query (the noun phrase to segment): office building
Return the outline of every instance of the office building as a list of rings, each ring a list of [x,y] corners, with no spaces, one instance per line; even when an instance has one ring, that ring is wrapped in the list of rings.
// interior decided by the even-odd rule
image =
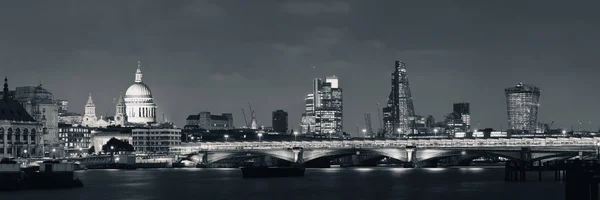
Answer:
[[[181,129],[169,128],[143,128],[139,129],[133,129],[132,132],[133,145],[134,149],[137,154],[168,154],[170,147],[177,145],[181,145]]]
[[[277,110],[272,113],[272,125],[273,131],[278,133],[281,134],[286,134],[288,131],[288,113],[283,110]]]
[[[461,118],[462,122],[464,123],[463,128],[464,126],[464,130],[462,131],[467,131],[471,126],[470,108],[470,104],[468,103],[463,103],[457,103],[453,104],[453,112],[458,114]]]
[[[65,146],[64,152],[66,156],[74,157],[81,156],[85,156],[88,152],[89,148],[91,148],[91,129],[87,127],[84,127],[72,124],[59,124],[59,140],[63,142]]]
[[[341,137],[343,130],[343,103],[342,90],[339,86],[339,79],[335,76],[330,76],[325,78],[325,82],[321,79],[317,78],[313,80],[312,93],[307,95],[305,102],[305,112],[302,116],[301,127],[301,132],[304,134],[308,134],[314,137]]]
[[[521,82],[516,85],[517,86],[505,89],[506,101],[507,105],[508,125],[509,131],[511,134],[528,133],[534,133],[536,129],[537,125],[537,117],[539,105],[540,91],[538,87],[531,85],[526,85]]]
[[[209,112],[201,112],[196,115],[189,115],[186,120],[186,126],[197,126],[198,129],[211,130],[228,130],[234,128],[233,123],[233,117],[231,113],[224,113],[220,115],[213,115]]]
[[[415,133],[414,127],[415,115],[411,92],[407,75],[407,69],[405,63],[399,61],[395,61],[395,69],[391,77],[392,89],[389,95],[388,100],[387,107],[383,108],[384,126],[386,137],[397,137],[404,135]]]

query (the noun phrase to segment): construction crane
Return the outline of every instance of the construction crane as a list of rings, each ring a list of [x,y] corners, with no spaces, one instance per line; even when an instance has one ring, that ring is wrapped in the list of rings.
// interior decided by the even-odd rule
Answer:
[[[371,136],[373,135],[373,131],[371,122],[371,118],[370,113],[366,113],[365,115],[364,113],[366,127],[367,133],[370,137]]]
[[[249,127],[252,129],[257,129],[258,127],[256,119],[254,109],[253,111],[250,103],[249,101],[248,103],[249,107],[251,114],[250,112],[251,116],[251,121]]]
[[[248,128],[249,126],[249,124],[248,124],[244,109],[242,107],[241,111],[242,109],[242,113],[245,121],[245,124]]]

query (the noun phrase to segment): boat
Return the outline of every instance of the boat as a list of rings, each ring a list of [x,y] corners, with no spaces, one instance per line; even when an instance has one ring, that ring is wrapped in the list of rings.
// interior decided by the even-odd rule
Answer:
[[[301,166],[294,166],[290,167],[241,167],[243,178],[264,178],[285,177],[303,177],[305,172],[305,168]]]
[[[17,162],[9,160],[3,160],[0,164],[0,186],[0,190],[16,190],[39,189],[53,189],[76,188],[83,187],[83,183],[79,179],[74,177],[74,163],[61,163],[58,161],[45,161],[38,166],[33,166],[25,168],[21,168]]]

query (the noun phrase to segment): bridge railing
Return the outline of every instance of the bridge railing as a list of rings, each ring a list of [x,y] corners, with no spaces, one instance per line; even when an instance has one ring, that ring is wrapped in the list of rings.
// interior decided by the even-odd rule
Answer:
[[[305,141],[275,141],[253,142],[215,142],[189,143],[172,147],[170,151],[178,153],[193,152],[208,150],[237,150],[260,149],[285,149],[293,147],[312,148],[374,148],[397,147],[415,146],[419,147],[444,148],[467,147],[518,147],[522,146],[535,147],[565,147],[563,146],[591,147],[600,146],[600,137],[576,138],[576,137],[571,138],[489,138],[481,139],[477,138],[473,139],[459,139],[455,138],[451,139],[420,139],[398,140],[343,140]]]

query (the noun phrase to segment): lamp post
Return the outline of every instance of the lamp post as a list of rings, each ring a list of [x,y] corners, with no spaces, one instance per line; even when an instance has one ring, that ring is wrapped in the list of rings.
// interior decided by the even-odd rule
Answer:
[[[54,147],[52,150],[52,157],[55,158],[55,154],[56,150]]]
[[[229,135],[225,134],[224,136],[225,140],[225,142],[227,142]]]
[[[262,133],[258,133],[259,142],[261,142],[261,138],[263,134]]]
[[[438,129],[436,127],[434,130],[434,136],[437,136]]]
[[[298,132],[296,131],[293,132],[294,136],[294,141],[297,141],[297,138]]]
[[[22,156],[25,158],[29,157],[27,156],[27,152],[28,152],[26,148],[25,150],[23,150],[24,155]]]
[[[363,135],[363,139],[366,139],[366,134],[367,130],[366,129],[362,129]]]

